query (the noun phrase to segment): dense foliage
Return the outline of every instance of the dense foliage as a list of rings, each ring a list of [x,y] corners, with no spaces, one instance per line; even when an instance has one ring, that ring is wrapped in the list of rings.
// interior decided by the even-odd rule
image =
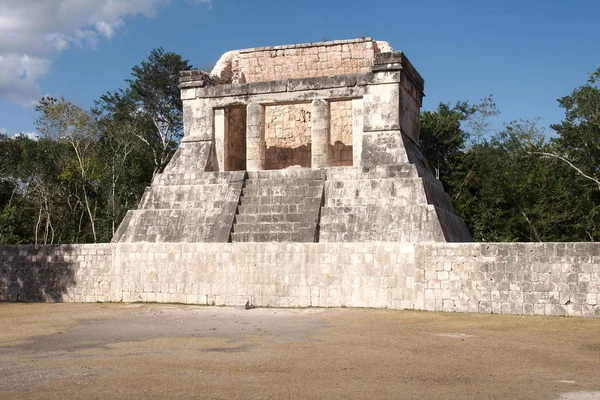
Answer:
[[[456,213],[464,218],[475,241],[596,241],[600,238],[600,107],[599,68],[586,84],[574,90],[572,94],[558,100],[565,111],[565,118],[562,124],[551,126],[557,135],[550,140],[535,121],[512,121],[497,133],[489,132],[489,117],[498,114],[492,99],[488,98],[474,107],[462,102],[453,107],[441,103],[435,112],[423,112],[421,116],[421,146],[426,157],[453,200]]]
[[[22,136],[8,137],[0,134],[0,244],[19,243],[77,243],[110,241],[127,210],[136,207],[145,187],[167,164],[182,135],[182,107],[177,86],[179,71],[192,68],[180,55],[155,49],[146,60],[134,67],[126,88],[102,95],[92,110],[86,110],[65,99],[43,98],[37,106],[39,139],[35,140]],[[491,95],[475,106],[461,101],[454,105],[440,104],[436,110],[422,112],[420,145],[435,175],[441,180],[454,203],[456,213],[464,218],[476,241],[594,241],[600,239],[600,69],[591,75],[588,82],[558,101],[566,115],[561,124],[551,126],[555,133],[551,140],[535,121],[512,121],[497,133],[491,130],[490,118],[499,114]]]
[[[153,176],[164,168],[182,136],[182,110],[178,87],[179,71],[192,68],[180,55],[157,49],[151,52],[149,58],[133,68],[127,88],[103,95],[92,110],[86,110],[65,99],[43,98],[35,108],[38,113],[37,126],[42,137],[37,140],[18,135],[14,137],[0,136],[0,244],[21,243],[78,243],[110,241],[127,210],[136,207],[145,187],[149,184]]]

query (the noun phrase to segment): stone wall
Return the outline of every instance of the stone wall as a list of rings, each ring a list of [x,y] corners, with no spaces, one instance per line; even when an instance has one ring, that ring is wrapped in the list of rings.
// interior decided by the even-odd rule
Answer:
[[[266,169],[281,169],[293,166],[311,167],[311,103],[298,103],[296,104],[270,105],[265,106],[265,133],[266,153],[265,157],[266,165]]]
[[[357,39],[278,46],[252,48],[227,53],[220,59],[212,73],[226,83],[246,83],[272,81],[288,79],[339,75],[370,72],[375,55],[382,51],[392,51],[387,42],[378,42],[368,38]]]
[[[439,311],[539,315],[600,316],[600,246],[592,243],[460,244],[328,243],[309,244],[291,243],[238,243],[233,244],[176,244],[160,247],[144,244],[120,245],[117,251],[120,255],[122,273],[131,279],[124,283],[123,301],[171,301],[206,304],[231,305],[242,299],[251,299],[252,304],[263,306],[296,307],[312,306],[327,307],[369,307]]]
[[[137,301],[229,305],[248,298],[256,306],[305,307],[369,307],[457,312],[600,317],[600,245],[593,243],[453,243],[408,244],[404,243],[213,243],[120,243],[111,245],[39,246],[1,246],[0,300],[41,301]]]
[[[418,290],[423,293],[423,305],[419,304],[424,310],[536,315],[600,316],[600,246],[595,243],[498,243],[443,244],[416,245],[415,252],[416,266],[423,275],[422,287]]]
[[[109,244],[89,245],[60,245],[42,246],[28,245],[0,246],[0,301],[41,301],[76,302],[119,301],[121,297],[120,277],[113,268],[112,257],[113,246]]]
[[[353,166],[353,140],[352,136],[353,132],[353,127],[352,100],[345,100],[341,101],[330,101],[330,166]]]

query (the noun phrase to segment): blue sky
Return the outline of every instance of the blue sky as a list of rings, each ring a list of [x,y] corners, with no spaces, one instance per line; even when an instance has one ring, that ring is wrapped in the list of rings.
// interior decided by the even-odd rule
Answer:
[[[600,36],[597,31],[600,0],[546,1],[432,1],[279,0],[0,0],[0,131],[10,134],[35,131],[33,103],[42,95],[62,96],[88,108],[102,93],[123,87],[132,67],[144,60],[152,49],[161,46],[166,50],[179,53],[196,66],[212,65],[224,51],[242,48],[369,36],[375,39],[388,41],[395,49],[404,51],[425,79],[424,109],[434,109],[438,103],[465,100],[475,103],[492,93],[502,114],[493,123],[498,129],[505,122],[519,118],[540,118],[543,126],[559,122],[564,114],[555,101],[586,81],[588,74],[600,67]]]

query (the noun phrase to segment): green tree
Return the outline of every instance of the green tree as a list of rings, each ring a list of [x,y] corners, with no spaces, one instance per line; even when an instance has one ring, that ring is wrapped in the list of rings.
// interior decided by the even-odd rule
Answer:
[[[420,120],[420,146],[424,155],[430,166],[433,170],[437,179],[443,179],[458,167],[469,135],[461,128],[461,124],[473,113],[473,108],[469,106],[467,102],[458,102],[452,109],[449,104],[440,103],[435,111],[425,111],[421,113]]]
[[[588,240],[597,241],[600,237],[600,91],[600,68],[593,73],[585,84],[573,90],[571,94],[563,97],[557,101],[565,111],[565,119],[559,124],[552,125],[558,136],[552,139],[553,146],[549,151],[537,153],[539,156],[552,158],[573,173],[573,187],[574,193],[570,197],[570,203],[580,210],[580,216],[575,225],[584,232]]]
[[[64,141],[70,145],[75,156],[70,165],[64,168],[61,175],[64,180],[79,181],[84,206],[89,220],[93,241],[97,241],[95,218],[96,205],[92,204],[93,200],[93,193],[97,191],[98,183],[98,161],[96,156],[97,148],[98,131],[95,119],[86,111],[73,103],[68,101],[63,98],[59,99],[44,97],[35,108],[39,115],[36,123],[39,131],[48,138],[58,141]]]
[[[125,81],[130,85],[125,89],[104,94],[96,104],[96,111],[101,114],[109,114],[120,112],[119,120],[128,126],[130,133],[142,142],[152,152],[154,165],[154,175],[162,171],[174,152],[183,134],[183,122],[182,103],[178,86],[180,71],[192,69],[188,61],[178,54],[164,51],[161,47],[151,51],[147,60],[132,68],[132,78]]]

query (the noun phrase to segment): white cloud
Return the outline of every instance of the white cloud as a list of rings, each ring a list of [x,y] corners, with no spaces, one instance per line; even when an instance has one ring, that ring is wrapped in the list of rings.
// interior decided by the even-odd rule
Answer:
[[[124,18],[135,15],[154,16],[158,6],[168,3],[170,0],[0,0],[0,99],[5,99],[26,106],[34,104],[40,98],[40,91],[37,80],[50,72],[53,57],[71,46],[94,46],[100,37],[112,38],[124,24]]]
[[[2,127],[0,127],[0,134],[7,134],[8,132],[8,130],[6,128]]]
[[[32,140],[37,141],[40,137],[37,133],[33,132],[22,132],[14,135],[10,138],[26,137]]]

